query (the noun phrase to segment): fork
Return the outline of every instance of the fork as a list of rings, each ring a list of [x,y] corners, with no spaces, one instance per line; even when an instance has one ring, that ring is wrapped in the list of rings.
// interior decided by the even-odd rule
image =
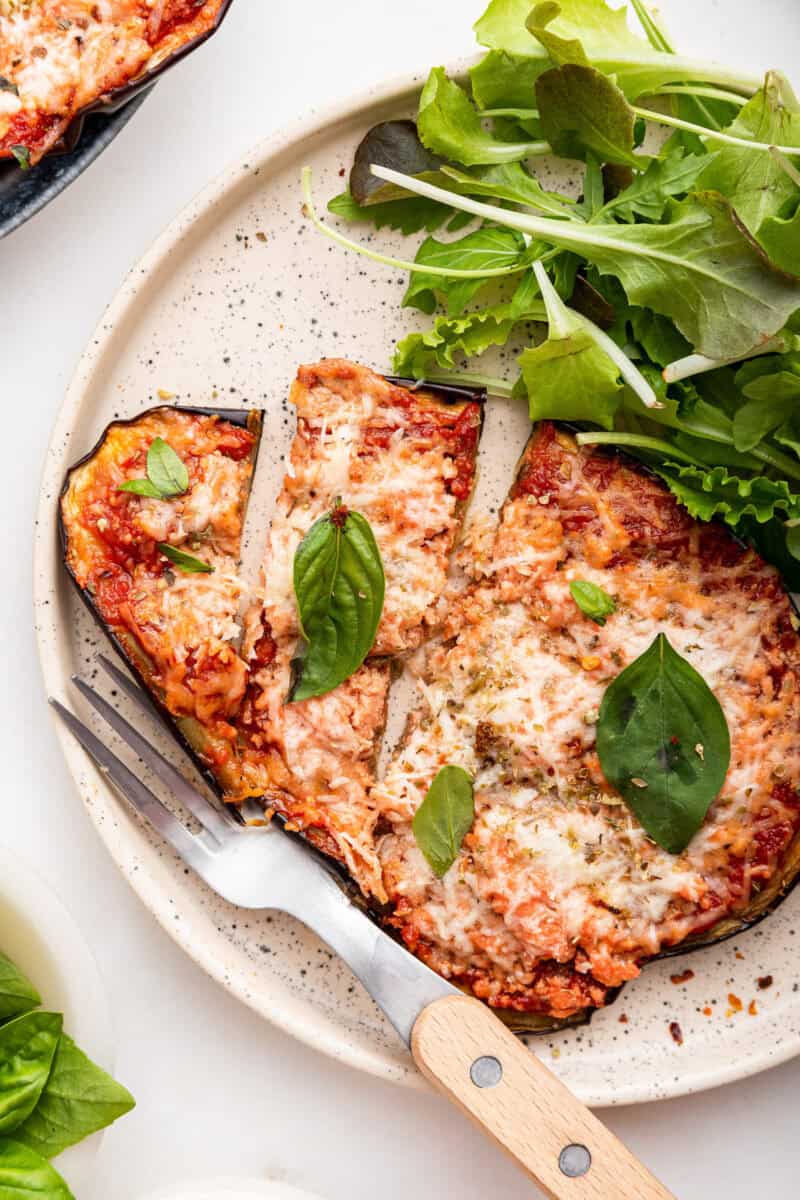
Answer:
[[[551,1200],[671,1200],[670,1194],[600,1121],[478,1000],[470,998],[414,957],[353,902],[335,866],[299,837],[270,824],[259,828],[243,825],[200,793],[114,706],[81,677],[72,676],[80,694],[199,823],[200,831],[193,834],[101,739],[57,699],[49,698],[52,706],[116,790],[162,836],[205,883],[227,901],[242,908],[279,910],[294,916],[320,936],[347,963],[408,1046],[421,1073],[503,1148]],[[98,663],[141,715],[153,719],[150,697],[102,654]]]

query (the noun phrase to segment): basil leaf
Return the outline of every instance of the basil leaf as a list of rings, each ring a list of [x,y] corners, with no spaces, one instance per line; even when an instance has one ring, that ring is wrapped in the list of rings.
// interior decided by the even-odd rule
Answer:
[[[183,572],[188,574],[197,573],[214,573],[214,567],[180,549],[165,543],[157,543],[158,549]]]
[[[671,854],[681,853],[701,826],[710,805],[722,788],[730,761],[730,735],[722,708],[700,674],[672,648],[665,635],[659,633],[649,648],[611,683],[602,700],[597,728],[597,749],[604,776],[621,794],[651,838]]]
[[[47,1158],[51,1158],[93,1133],[109,1125],[132,1109],[136,1102],[127,1090],[88,1058],[67,1035],[63,1034],[58,1045],[50,1075],[35,1110],[14,1132],[14,1139]]]
[[[35,1011],[19,1017],[0,1028],[0,1134],[9,1133],[24,1121],[34,1109],[48,1078],[62,1028],[62,1015],[54,1013]]]
[[[604,626],[606,622],[606,617],[616,612],[616,602],[605,590],[590,581],[582,580],[573,580],[569,586],[571,595],[581,612],[600,626]]]
[[[160,499],[164,498],[162,492],[148,479],[130,479],[120,486],[117,490],[143,496]]]
[[[11,153],[17,162],[20,168],[24,171],[29,170],[31,166],[30,151],[26,145],[19,144],[9,146]]]
[[[417,844],[437,877],[442,878],[450,868],[459,854],[462,842],[472,825],[474,818],[473,780],[463,768],[448,764],[439,770],[412,821],[412,828]]]
[[[337,505],[334,510],[314,523],[299,545],[294,557],[294,586],[301,628],[307,643],[304,656],[296,663],[298,673],[288,698],[293,702],[326,694],[352,675],[363,662],[374,641],[384,603],[385,581],[380,552],[369,524],[362,515]]]
[[[156,437],[150,445],[147,456],[147,478],[164,498],[186,493],[189,486],[189,477],[185,464],[171,446],[162,438]]]
[[[28,1147],[8,1139],[0,1139],[0,1200],[76,1200],[65,1181],[47,1161]]]
[[[0,953],[0,1024],[35,1008],[41,1003],[41,997],[33,986],[10,960]]]

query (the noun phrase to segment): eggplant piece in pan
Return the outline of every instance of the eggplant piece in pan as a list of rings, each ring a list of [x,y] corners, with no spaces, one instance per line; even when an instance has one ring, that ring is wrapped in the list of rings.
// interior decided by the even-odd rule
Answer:
[[[237,761],[236,731],[229,721],[238,708],[246,685],[246,666],[237,651],[239,632],[237,621],[241,588],[238,571],[242,530],[263,422],[263,413],[165,406],[149,410],[130,420],[111,423],[96,446],[68,472],[60,500],[59,527],[66,567],[86,604],[151,697],[168,725],[218,795],[235,776]],[[148,452],[158,438],[183,462],[187,477],[172,484],[155,470],[155,479],[175,494],[160,495],[149,479]],[[141,495],[122,488],[135,480],[143,481]]]

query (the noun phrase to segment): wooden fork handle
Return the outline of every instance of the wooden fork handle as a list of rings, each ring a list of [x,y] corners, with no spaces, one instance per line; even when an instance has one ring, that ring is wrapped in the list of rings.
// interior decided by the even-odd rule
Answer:
[[[672,1196],[604,1125],[480,1002],[465,996],[446,996],[425,1007],[414,1025],[411,1048],[415,1060],[422,1073],[505,1150],[551,1200],[675,1200]]]

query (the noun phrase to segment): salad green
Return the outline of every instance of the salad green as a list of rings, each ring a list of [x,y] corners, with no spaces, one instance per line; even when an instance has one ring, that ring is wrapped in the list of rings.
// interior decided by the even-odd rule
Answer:
[[[410,273],[403,303],[431,317],[429,328],[406,335],[396,348],[393,369],[400,375],[486,383],[491,393],[526,399],[533,419],[549,417],[579,424],[583,440],[618,445],[658,472],[678,499],[700,518],[720,517],[782,571],[790,588],[800,589],[800,108],[788,80],[773,70],[761,81],[725,67],[682,57],[644,0],[630,0],[642,33],[632,31],[625,8],[613,9],[603,0],[492,0],[474,28],[485,53],[466,79],[452,79],[435,66],[421,94],[416,132],[409,121],[387,122],[365,138],[349,190],[331,201],[328,210],[340,219],[429,236],[403,258],[383,253],[375,237],[366,248],[317,216],[305,173],[306,207],[319,229],[351,248]],[[536,175],[544,154],[566,156],[585,177],[580,198],[551,190]],[[494,379],[479,358],[497,347],[513,347],[517,370],[512,378]]]

